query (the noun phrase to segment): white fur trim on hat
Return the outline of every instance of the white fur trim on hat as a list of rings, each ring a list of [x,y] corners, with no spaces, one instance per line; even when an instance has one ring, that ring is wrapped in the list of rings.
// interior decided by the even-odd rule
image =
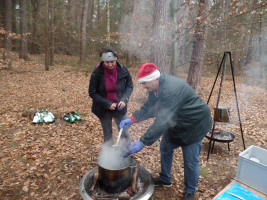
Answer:
[[[155,70],[154,72],[147,76],[139,78],[138,80],[138,84],[139,83],[147,82],[155,80],[160,77],[160,73],[159,70]]]
[[[116,61],[117,59],[118,58],[114,56],[112,52],[105,52],[107,53],[102,53],[102,61]]]

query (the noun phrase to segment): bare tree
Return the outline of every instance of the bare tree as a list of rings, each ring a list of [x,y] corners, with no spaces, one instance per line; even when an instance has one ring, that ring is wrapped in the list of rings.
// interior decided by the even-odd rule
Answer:
[[[107,5],[107,38],[108,44],[110,47],[110,0],[108,0],[106,1]]]
[[[74,37],[75,37],[73,33],[80,29],[80,24],[78,23],[77,23],[79,18],[81,17],[80,14],[80,12],[77,12],[77,6],[75,1],[73,0],[69,0],[65,3],[67,3],[66,8],[66,12],[68,13],[63,13],[61,17],[66,16],[65,30],[65,34],[68,39],[64,42],[66,51],[65,49],[67,55],[72,55],[74,51],[74,49],[78,49],[76,48],[74,48],[73,44],[76,42]],[[78,24],[79,24],[79,28],[77,29],[76,28]],[[74,19],[74,13],[78,13],[76,14]]]
[[[17,7],[19,4],[19,0],[12,0],[12,32],[18,34],[19,34],[20,30],[19,32],[19,27],[16,25],[18,25],[19,13]],[[20,41],[18,40],[12,40],[12,50],[20,51],[18,50],[20,50]]]
[[[166,71],[167,63],[167,28],[168,16],[169,0],[155,0],[155,4],[153,22],[153,36],[152,44],[151,48],[150,61],[154,63],[159,67],[162,72]]]
[[[32,33],[32,40],[31,49],[31,53],[35,54],[39,53],[40,50],[39,49],[38,33],[38,28],[40,21],[39,22],[40,16],[40,9],[41,7],[40,0],[36,0],[32,2],[33,6],[33,16]]]
[[[49,5],[48,1],[50,0],[46,0],[45,3],[45,70],[49,71]]]
[[[4,48],[8,51],[12,50],[11,49],[11,37],[10,39],[9,35],[12,31],[12,2],[9,0],[4,0],[4,27],[5,31],[4,38]]]
[[[17,21],[16,18],[17,20],[17,15],[15,11],[16,9],[17,4],[17,0],[12,0],[12,30],[14,33],[18,33],[17,26]]]
[[[193,38],[194,38],[192,54],[191,58],[189,71],[188,74],[187,81],[192,88],[196,90],[199,90],[201,76],[202,74],[204,55],[204,50],[206,39],[206,30],[207,30],[206,26],[208,15],[208,11],[210,4],[209,0],[200,0],[199,3],[199,8],[198,12],[196,28],[195,29]]]
[[[49,50],[50,58],[49,63],[52,67],[54,64],[54,53],[55,49],[54,45],[55,41],[53,40],[55,40],[54,35],[54,8],[55,10],[54,5],[54,0],[49,0],[49,31],[50,29],[49,34]]]
[[[24,60],[28,60],[28,50],[27,33],[28,30],[27,25],[27,0],[20,0],[20,27],[21,39],[21,43],[20,58],[23,58]]]
[[[176,14],[177,12],[177,8],[178,2],[176,0],[172,0],[171,3],[171,15],[173,31],[172,32],[172,57],[170,69],[169,73],[172,75],[176,76],[177,74],[178,56],[178,43],[176,31],[177,33],[177,31],[175,27],[177,26],[177,18]]]
[[[86,28],[87,20],[88,10],[88,6],[89,0],[84,0],[83,3],[82,19],[81,23],[80,44],[80,61],[82,64],[85,60],[86,48]]]

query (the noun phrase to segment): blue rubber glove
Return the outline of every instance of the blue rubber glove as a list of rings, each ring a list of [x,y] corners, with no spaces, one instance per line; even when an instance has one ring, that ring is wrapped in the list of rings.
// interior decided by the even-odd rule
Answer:
[[[132,125],[132,122],[130,118],[128,118],[126,119],[121,121],[120,124],[120,128],[122,128],[126,130]]]
[[[139,140],[137,141],[132,145],[130,146],[129,147],[128,153],[127,151],[124,155],[124,159],[125,158],[131,155],[141,151],[144,147],[143,143]]]

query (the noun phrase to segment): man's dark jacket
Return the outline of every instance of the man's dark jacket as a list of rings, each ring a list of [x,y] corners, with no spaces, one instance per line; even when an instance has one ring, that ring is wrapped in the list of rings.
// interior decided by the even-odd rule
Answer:
[[[99,118],[101,118],[106,110],[110,110],[109,109],[113,102],[109,101],[106,97],[105,81],[104,72],[104,68],[103,63],[105,62],[101,62],[94,70],[92,74],[91,75],[88,92],[93,101],[92,108],[92,112]],[[131,94],[133,90],[133,84],[131,76],[128,70],[125,66],[121,65],[117,62],[117,90],[118,98],[117,102],[122,101],[126,104],[125,108],[121,111],[124,115],[127,111],[127,104],[129,100]]]
[[[147,100],[141,108],[141,109],[133,113],[133,117],[139,122],[154,117],[156,118],[153,124],[148,129],[145,134],[141,137],[140,141],[145,145],[150,145],[160,138],[161,134],[166,134],[167,139],[172,142],[181,146],[192,144],[204,138],[211,128],[212,122],[210,110],[208,106],[187,83],[177,77],[161,74],[159,84],[158,95],[151,91]]]

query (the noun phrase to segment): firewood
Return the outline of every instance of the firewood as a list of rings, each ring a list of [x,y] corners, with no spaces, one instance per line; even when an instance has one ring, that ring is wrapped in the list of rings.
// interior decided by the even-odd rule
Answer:
[[[95,170],[93,177],[93,183],[89,191],[93,191],[95,187],[95,185],[98,179],[98,170]]]
[[[133,168],[132,182],[131,187],[131,191],[134,195],[137,191],[136,192],[137,188],[137,183],[138,171],[138,167],[137,166]]]

